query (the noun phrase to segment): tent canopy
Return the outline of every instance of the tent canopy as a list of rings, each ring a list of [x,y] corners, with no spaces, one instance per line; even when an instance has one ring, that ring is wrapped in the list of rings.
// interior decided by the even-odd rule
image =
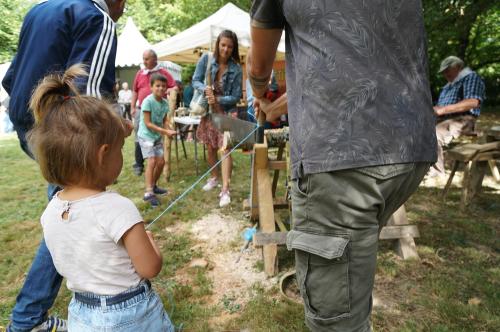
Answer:
[[[0,65],[0,82],[2,81],[11,63],[9,62],[1,64]],[[0,103],[4,103],[3,102],[8,96],[7,92],[6,92],[1,84],[0,85]]]
[[[126,24],[121,34],[118,38],[116,61],[115,63],[116,67],[121,67],[138,66],[143,63],[142,56],[144,51],[152,48],[150,43],[142,35],[131,17],[128,17]]]
[[[117,52],[116,57],[115,66],[121,69],[121,74],[123,74],[123,70],[128,67],[133,67],[134,71],[137,71],[136,67],[143,67],[143,54],[145,50],[152,49],[151,45],[141,33],[131,17],[128,17],[126,24],[121,34],[118,38]],[[165,68],[171,73],[175,80],[181,80],[182,67],[169,61],[162,61],[159,65]]]
[[[178,34],[167,39],[153,46],[153,48],[157,53],[160,60],[167,60],[179,63],[196,63],[203,52],[211,49],[218,35],[222,30],[229,29],[236,33],[238,37],[240,56],[244,56],[250,44],[250,18],[249,14],[231,3],[228,3],[212,15]],[[283,34],[278,49],[280,53],[278,57],[283,57],[285,50]]]

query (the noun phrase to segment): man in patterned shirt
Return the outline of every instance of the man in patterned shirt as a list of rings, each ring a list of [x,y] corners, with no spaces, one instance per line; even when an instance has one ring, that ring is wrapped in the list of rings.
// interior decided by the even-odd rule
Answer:
[[[389,218],[415,190],[429,167],[436,159],[435,121],[427,72],[427,57],[421,0],[392,1],[340,0],[253,0],[251,12],[252,43],[246,67],[255,98],[256,113],[260,111],[260,100],[266,91],[282,29],[286,30],[286,70],[290,141],[292,188],[292,214],[293,226],[287,237],[287,247],[295,252],[297,281],[304,301],[306,324],[312,331],[371,331],[370,317],[379,232]]]
[[[464,62],[459,58],[455,56],[450,56],[442,61],[439,71],[448,82],[443,88],[441,92],[437,103],[433,110],[438,117],[438,123],[436,127],[436,134],[438,142],[438,160],[431,171],[429,176],[445,177],[445,172],[443,151],[443,147],[447,145],[455,138],[463,134],[474,130],[476,120],[480,113],[481,104],[484,99],[485,90],[485,86],[480,76],[469,68],[464,66]]]

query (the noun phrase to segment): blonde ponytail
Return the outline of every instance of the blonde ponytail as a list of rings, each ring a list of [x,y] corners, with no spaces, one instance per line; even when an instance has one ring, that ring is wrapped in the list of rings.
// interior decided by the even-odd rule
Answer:
[[[73,96],[80,96],[79,92],[74,82],[76,78],[83,77],[88,75],[83,64],[75,64],[68,69],[62,74],[51,74],[43,78],[34,91],[30,101],[30,108],[33,112],[36,124],[40,122],[47,113],[55,108],[69,98]]]
[[[102,174],[96,161],[97,151],[104,144],[114,145],[122,143],[126,133],[122,118],[114,112],[108,103],[91,96],[80,95],[74,82],[77,78],[87,75],[82,65],[73,65],[63,74],[52,74],[45,77],[35,90],[30,102],[30,106],[35,118],[35,124],[28,137],[31,150],[39,164],[43,176],[48,182],[64,186],[83,182],[96,183],[102,181]]]

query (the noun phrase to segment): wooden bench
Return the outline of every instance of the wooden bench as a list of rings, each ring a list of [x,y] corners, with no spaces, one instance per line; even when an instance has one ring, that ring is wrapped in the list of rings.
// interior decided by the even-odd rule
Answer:
[[[461,207],[463,210],[468,205],[476,194],[481,191],[483,178],[488,165],[492,168],[492,173],[495,174],[496,167],[495,160],[500,159],[500,142],[491,142],[482,144],[465,144],[454,148],[447,151],[447,158],[453,162],[452,170],[445,187],[442,196],[444,200],[451,185],[453,178],[461,162],[465,165],[463,180],[462,184]]]

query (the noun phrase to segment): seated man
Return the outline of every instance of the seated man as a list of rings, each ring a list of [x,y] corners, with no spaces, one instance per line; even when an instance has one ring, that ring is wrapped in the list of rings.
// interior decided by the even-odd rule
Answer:
[[[464,62],[459,58],[455,56],[449,56],[442,61],[439,71],[448,82],[443,88],[441,92],[437,103],[434,107],[434,111],[437,117],[436,133],[438,142],[438,160],[430,172],[431,176],[445,177],[445,172],[443,151],[443,147],[449,144],[451,141],[464,133],[474,130],[476,120],[480,113],[481,104],[484,99],[485,89],[484,83],[478,74],[468,67],[464,67]]]

